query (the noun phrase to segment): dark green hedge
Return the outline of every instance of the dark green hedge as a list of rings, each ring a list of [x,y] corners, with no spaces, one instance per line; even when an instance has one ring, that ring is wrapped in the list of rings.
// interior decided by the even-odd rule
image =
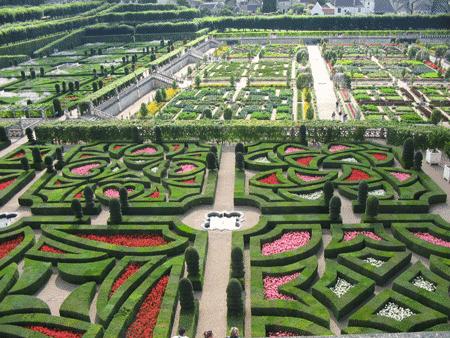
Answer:
[[[90,323],[90,319],[89,315],[91,303],[95,295],[96,290],[96,286],[95,282],[89,282],[84,284],[83,284],[70,293],[70,294],[64,301],[61,306],[59,311],[61,316],[71,318],[82,320]]]

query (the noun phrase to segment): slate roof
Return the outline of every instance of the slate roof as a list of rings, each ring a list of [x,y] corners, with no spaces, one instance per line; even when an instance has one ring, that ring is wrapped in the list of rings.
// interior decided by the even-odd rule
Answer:
[[[381,14],[384,13],[394,13],[395,11],[390,1],[391,0],[375,0],[374,12],[377,13]]]
[[[335,0],[335,7],[364,7],[360,0]]]

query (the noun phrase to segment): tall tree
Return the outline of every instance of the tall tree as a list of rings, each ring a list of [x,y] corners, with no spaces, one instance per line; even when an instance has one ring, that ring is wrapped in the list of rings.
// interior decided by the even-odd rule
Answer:
[[[277,0],[263,0],[262,12],[265,13],[271,13],[276,12],[277,8]]]

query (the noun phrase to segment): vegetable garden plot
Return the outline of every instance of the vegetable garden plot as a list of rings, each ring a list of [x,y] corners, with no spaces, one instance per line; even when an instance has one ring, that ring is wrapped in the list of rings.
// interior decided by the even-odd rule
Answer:
[[[73,199],[79,199],[84,205],[86,201],[86,188],[89,187],[95,196],[95,204],[85,205],[84,210],[89,214],[96,214],[100,211],[99,204],[108,205],[111,198],[119,198],[119,188],[127,188],[129,203],[127,214],[146,214],[153,213],[168,214],[184,213],[190,206],[213,202],[217,178],[217,173],[211,170],[206,176],[206,156],[209,150],[208,145],[182,144],[148,145],[128,144],[98,144],[72,147],[65,155],[61,171],[47,172],[19,199],[22,205],[31,206],[34,214],[71,214],[70,206]]]

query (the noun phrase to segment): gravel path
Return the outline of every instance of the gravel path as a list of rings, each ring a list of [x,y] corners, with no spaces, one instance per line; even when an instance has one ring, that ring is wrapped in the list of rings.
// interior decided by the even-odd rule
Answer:
[[[333,111],[334,111],[337,99],[334,90],[333,84],[329,76],[324,59],[321,55],[320,50],[318,45],[308,46],[309,59],[314,82],[314,87],[316,95],[319,119],[324,119],[331,120]]]

